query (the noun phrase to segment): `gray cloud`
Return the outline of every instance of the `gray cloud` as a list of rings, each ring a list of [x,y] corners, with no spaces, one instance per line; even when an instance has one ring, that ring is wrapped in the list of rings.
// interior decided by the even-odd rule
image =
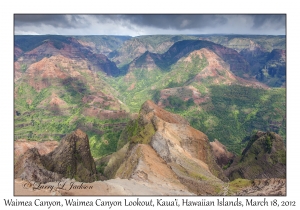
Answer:
[[[256,28],[258,29],[263,27],[267,25],[273,25],[273,27],[276,27],[285,26],[286,18],[286,16],[284,15],[253,15],[253,27],[251,28]]]
[[[88,15],[64,15],[60,14],[56,15],[46,14],[47,15],[39,14],[32,15],[24,14],[17,14],[15,17],[15,32],[24,34],[33,32],[39,34],[55,33],[58,34],[82,34],[86,33],[93,34],[108,34],[139,35],[142,33],[150,34],[165,33],[192,33],[196,34],[205,33],[227,33],[260,34],[285,34],[285,24],[286,16],[273,14],[263,15],[244,15],[238,15],[234,14],[230,15],[222,14],[219,15],[209,14],[124,14],[109,15],[103,14],[98,15],[94,14]]]
[[[120,18],[126,20],[131,24],[133,24],[139,26],[146,26],[155,28],[166,29],[176,29],[180,30],[189,29],[193,29],[205,27],[213,25],[216,26],[223,24],[225,24],[227,20],[223,16],[217,15],[179,15],[175,14],[167,15],[157,15],[151,14],[153,15],[121,15]]]
[[[47,25],[55,27],[65,28],[69,28],[86,27],[88,24],[84,16],[76,15],[68,15],[48,14],[34,14],[30,15],[24,14],[15,14],[14,19],[15,27],[28,26],[34,26]]]

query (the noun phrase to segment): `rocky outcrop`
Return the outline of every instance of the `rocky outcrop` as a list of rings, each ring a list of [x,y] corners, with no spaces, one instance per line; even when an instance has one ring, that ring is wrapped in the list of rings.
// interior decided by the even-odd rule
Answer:
[[[96,180],[96,170],[95,163],[91,154],[90,150],[88,137],[85,133],[78,129],[65,137],[61,141],[59,146],[52,152],[45,156],[45,166],[48,170],[63,174],[64,177],[74,178],[79,181],[91,182]]]
[[[273,132],[263,132],[259,131],[252,136],[248,144],[244,150],[241,156],[236,157],[231,165],[225,172],[231,181],[237,178],[243,178],[253,180],[253,179],[276,178],[286,178],[286,151],[284,143],[281,137],[277,134]]]
[[[230,165],[234,158],[235,157],[233,153],[229,152],[225,146],[217,140],[215,138],[215,141],[211,142],[210,143],[211,147],[212,145],[212,150],[216,160],[217,164],[222,167],[225,167]]]
[[[61,180],[63,177],[63,175],[55,172],[50,171],[45,168],[44,163],[43,156],[41,156],[36,148],[32,148],[28,150],[18,159],[18,160],[15,165],[14,170],[15,178],[20,178],[25,180],[32,181],[40,183],[44,183]]]
[[[282,196],[286,196],[286,179],[270,178],[272,179],[255,179],[253,182],[252,186],[244,188],[235,194],[237,196]]]
[[[53,151],[59,144],[57,141],[46,141],[42,142],[23,140],[25,139],[21,139],[14,141],[14,156],[15,160],[16,160],[28,150],[28,149],[35,148],[37,149],[39,154],[42,155],[48,154],[49,153]]]
[[[116,177],[151,182],[158,182],[162,185],[167,185],[171,183],[177,183],[177,186],[185,186],[189,191],[199,195],[203,195],[216,194],[218,190],[223,183],[221,180],[227,180],[219,166],[216,163],[207,136],[201,132],[191,127],[187,121],[180,116],[166,111],[159,107],[151,101],[146,101],[142,106],[137,119],[129,123],[121,136],[120,140],[124,146],[121,151],[123,150],[122,155],[119,151],[117,156],[122,157],[122,161],[114,160],[115,164],[110,161],[108,163],[108,168],[115,168],[118,162],[118,169],[111,179]],[[169,174],[167,177],[163,176]]]
[[[177,177],[176,173],[172,169],[172,168],[167,166],[163,158],[161,158],[159,154],[156,153],[150,145],[146,144],[136,144],[129,152],[128,150],[128,155],[120,166],[115,175],[116,178],[127,179],[132,179],[137,181],[146,183],[151,184],[159,184],[163,188],[168,189],[174,191],[179,191],[188,192],[187,187],[183,185]]]
[[[91,182],[96,180],[96,170],[95,163],[91,155],[88,137],[85,133],[78,129],[65,137],[61,141],[59,145],[56,149],[49,153],[45,155],[41,155],[36,148],[32,148],[28,150],[17,161],[15,167],[15,178],[19,177],[31,181],[36,181],[42,183],[53,181],[59,181],[62,177],[69,178],[74,178],[78,181],[87,182]]]
[[[104,181],[96,181],[96,170],[95,163],[90,153],[87,135],[80,130],[74,132],[66,136],[52,152],[41,155],[36,148],[30,148],[17,159],[15,166],[15,195],[37,195],[34,190],[25,191],[24,186],[28,189],[35,187],[35,183],[41,183],[46,186],[57,186],[57,181],[63,181],[65,187],[70,188],[72,184],[90,186],[90,190],[71,190],[43,188],[38,195],[222,195],[229,190],[231,195],[286,195],[285,179],[272,178],[272,173],[278,177],[285,173],[285,168],[280,168],[281,164],[285,164],[285,148],[283,151],[283,142],[279,135],[271,132],[257,132],[251,139],[241,156],[235,159],[231,166],[225,171],[232,180],[240,177],[250,179],[235,183],[230,183],[227,187],[223,181],[228,181],[215,161],[222,161],[232,157],[223,145],[217,141],[209,143],[207,136],[201,132],[192,128],[185,119],[175,114],[170,113],[160,108],[151,101],[146,101],[143,105],[137,118],[127,125],[123,137],[126,143],[120,150],[99,160],[98,165],[101,171],[106,177],[102,177]],[[258,163],[254,161],[257,157]],[[272,164],[267,162],[272,160]]]

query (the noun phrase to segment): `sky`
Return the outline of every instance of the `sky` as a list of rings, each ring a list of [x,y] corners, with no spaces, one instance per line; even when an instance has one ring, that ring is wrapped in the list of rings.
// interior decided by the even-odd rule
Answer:
[[[41,35],[46,34],[69,35],[126,35],[133,36],[163,34],[251,34],[274,35],[286,35],[286,14],[280,14],[226,14],[30,14],[14,14],[14,35]]]

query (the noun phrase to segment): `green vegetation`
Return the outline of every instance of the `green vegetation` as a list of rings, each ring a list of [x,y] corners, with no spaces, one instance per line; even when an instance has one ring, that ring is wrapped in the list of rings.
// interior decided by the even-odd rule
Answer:
[[[182,115],[189,120],[192,126],[200,130],[208,135],[209,139],[218,139],[231,151],[239,155],[246,144],[240,141],[250,134],[254,130],[269,130],[277,132],[285,139],[286,132],[285,129],[285,114],[286,107],[285,100],[285,89],[276,89],[266,90],[234,85],[232,86],[210,86],[211,101],[201,104],[202,110],[192,108],[175,112]],[[268,98],[268,100],[264,100],[264,96]]]
[[[205,67],[208,63],[205,57],[201,58],[196,55],[191,57],[192,61],[188,62],[180,61],[174,65],[170,66],[170,71],[163,71],[159,69],[154,69],[149,71],[145,69],[134,69],[130,74],[130,79],[126,78],[123,76],[115,78],[110,77],[106,77],[101,73],[99,73],[100,77],[101,77],[114,88],[119,91],[118,97],[124,102],[126,103],[132,112],[138,112],[143,102],[147,100],[152,99],[156,102],[160,97],[159,92],[161,89],[173,87],[180,87],[189,84],[190,80]],[[185,105],[191,106],[192,102],[190,101]]]
[[[251,138],[241,156],[237,156],[236,159],[230,167],[228,178],[231,180],[238,178],[246,178],[252,180],[256,178],[273,177],[285,177],[286,164],[285,159],[286,154],[286,150],[283,142],[280,136],[279,136],[273,132],[256,132]]]
[[[265,140],[265,147],[268,153],[271,153],[272,144],[271,137],[268,135]]]
[[[229,47],[241,49],[248,44],[250,39],[261,45],[270,52],[274,46],[285,50],[285,36],[274,36],[270,37],[256,36],[208,36],[203,35],[199,36],[142,36],[129,39],[129,37],[93,36],[75,37],[86,42],[91,42],[95,44],[94,51],[105,51],[105,53],[115,50],[111,55],[114,59],[120,54],[135,50],[135,46],[128,43],[144,44],[149,51],[163,53],[175,42],[185,39],[190,39],[176,44],[177,50],[172,56],[165,55],[165,61],[160,61],[157,56],[153,59],[160,68],[154,69],[133,68],[127,76],[107,77],[103,72],[98,72],[98,80],[87,74],[81,73],[84,79],[80,80],[69,78],[62,80],[42,80],[46,84],[50,84],[47,88],[37,91],[29,85],[27,80],[15,83],[15,137],[20,138],[27,138],[31,140],[60,140],[63,136],[79,127],[89,134],[91,149],[94,158],[110,154],[124,145],[129,140],[119,141],[125,134],[121,134],[124,127],[115,128],[115,124],[128,122],[128,118],[103,120],[96,117],[88,117],[84,115],[84,110],[93,106],[105,109],[116,110],[116,108],[108,106],[104,107],[96,104],[90,105],[82,101],[83,97],[95,94],[90,88],[90,83],[97,90],[109,95],[113,95],[124,103],[122,109],[136,113],[145,101],[151,99],[157,103],[162,102],[168,110],[186,118],[192,126],[208,135],[209,139],[217,139],[233,152],[239,155],[247,143],[242,141],[254,130],[269,130],[278,133],[285,139],[286,135],[286,94],[284,88],[275,88],[267,90],[235,85],[220,85],[216,86],[211,83],[212,78],[199,82],[192,80],[209,64],[204,56],[190,55],[190,62],[183,61],[184,57],[178,60],[182,56],[173,56],[182,53],[186,56],[193,49],[212,46],[207,42],[196,42],[197,46],[193,46],[193,39],[204,38],[221,44],[228,43]],[[46,35],[44,36],[15,36],[15,45],[25,52],[33,49],[46,41],[51,41],[57,49],[61,49],[64,43],[69,43],[69,36],[62,36]],[[128,136],[136,136],[131,140],[141,143],[148,142],[147,138],[153,131],[152,126],[142,129],[134,124],[129,124],[125,130]],[[208,97],[206,101],[198,105],[194,102],[191,90],[186,86],[192,86],[197,89],[203,98]],[[281,75],[281,67],[276,67],[277,63],[270,63],[269,69],[264,76],[271,76]],[[58,105],[49,105],[49,99],[54,92],[66,104]],[[161,90],[170,89],[169,94],[161,98]],[[21,71],[25,72],[28,68],[26,64],[21,64]],[[273,145],[266,139],[266,147],[267,151]],[[124,42],[124,52],[117,48]],[[122,59],[123,64],[134,59],[126,57],[126,62]],[[36,83],[41,82],[42,78],[35,78]],[[276,81],[270,80],[270,84],[277,85]],[[189,50],[183,51],[186,46],[191,46]],[[128,72],[124,66],[123,73]],[[286,161],[283,156],[280,161]]]
[[[27,69],[27,64],[21,64],[21,71],[24,73]]]
[[[162,71],[155,69],[150,71],[142,69],[136,69],[131,72],[132,76],[125,80],[124,77],[114,78],[103,78],[122,94],[121,98],[129,107],[132,112],[138,112],[143,102],[149,99],[151,99],[157,103],[161,98],[161,89],[180,87],[169,96],[163,102],[167,110],[179,114],[187,119],[193,127],[205,133],[211,139],[218,139],[233,153],[240,154],[247,143],[241,141],[251,134],[252,130],[260,130],[264,131],[269,130],[278,133],[285,139],[286,133],[286,96],[285,89],[281,88],[275,88],[267,90],[237,85],[213,85],[207,80],[200,83],[196,83],[191,79],[207,65],[207,61],[205,57],[191,56],[192,62],[186,62],[180,61],[170,67],[170,71]],[[189,92],[182,89],[186,85],[192,85],[204,96],[210,99],[199,106],[195,104]],[[183,98],[190,98],[184,102]],[[133,88],[129,87],[134,84]]]
[[[87,132],[87,133],[89,137],[91,150],[93,157],[100,157],[105,155],[110,154],[116,151],[119,138],[122,131],[122,130],[115,131],[111,130],[106,130],[103,134],[103,135],[96,134],[92,132]]]
[[[118,139],[128,119],[124,116],[117,119],[101,119],[97,116],[91,117],[85,115],[84,110],[92,106],[102,108],[108,108],[96,103],[92,105],[83,102],[83,97],[94,94],[85,83],[87,82],[76,79],[67,78],[63,80],[54,79],[49,81],[50,86],[39,91],[36,90],[24,81],[17,82],[15,85],[15,115],[14,119],[15,129],[14,131],[15,139],[25,138],[33,141],[54,140],[59,141],[67,134],[79,128],[88,134],[90,141],[91,151],[94,157],[98,157],[115,152],[117,148]],[[60,104],[50,104],[54,94],[64,102]],[[110,88],[101,88],[102,85],[105,86],[105,84],[95,84],[94,87],[110,94]],[[112,100],[106,97],[102,98],[107,101]],[[85,77],[86,80],[91,80],[93,78]],[[115,110],[116,108],[112,107],[109,110]],[[118,108],[118,111],[123,108]]]
[[[272,161],[276,163],[277,162],[281,163],[282,164],[286,165],[286,151],[282,150],[278,150],[278,152],[277,150],[273,156],[271,156]]]
[[[239,179],[235,179],[235,180],[230,182],[229,185],[229,189],[231,193],[235,193],[239,191],[240,190],[241,190],[246,187],[250,187],[252,185],[252,181],[251,180],[238,178]]]
[[[129,122],[124,130],[121,135],[118,143],[118,147],[119,149],[129,142],[134,143],[146,144],[150,143],[151,139],[155,132],[155,128],[153,127],[152,123],[148,123],[142,126],[138,124],[140,123],[138,122],[143,121],[140,115],[139,118],[137,120],[133,120]]]
[[[231,151],[239,155],[246,144],[241,142],[241,141],[253,131],[251,130],[271,130],[277,132],[285,139],[286,132],[285,129],[285,112],[286,108],[285,99],[285,89],[273,89],[269,90],[257,89],[235,85],[229,86],[211,86],[210,89],[211,100],[205,103],[201,104],[201,109],[198,109],[197,106],[192,106],[186,109],[167,109],[185,117],[190,122],[192,126],[208,135],[209,139],[218,139]]]
[[[233,160],[229,161],[226,165],[221,168],[224,170],[225,170],[230,167],[233,161],[231,161]]]
[[[96,166],[96,169],[98,173],[104,174],[104,170],[107,165],[107,163],[100,163],[100,164]]]
[[[137,70],[133,72],[133,74],[134,79],[131,80],[133,81],[126,82],[124,81],[124,77],[119,77],[115,78],[109,77],[103,77],[106,81],[108,83],[117,90],[119,91],[118,97],[129,107],[131,111],[136,112],[138,112],[140,108],[142,103],[150,98],[151,98],[152,94],[153,94],[153,90],[151,90],[151,86],[162,78],[164,74],[161,71],[157,70],[152,70],[151,72],[147,72],[147,70]],[[130,88],[131,85],[135,87],[131,91]]]
[[[188,174],[188,176],[193,178],[197,180],[201,180],[206,181],[208,180],[208,178],[201,174],[196,173],[192,171],[189,171]]]
[[[194,102],[192,98],[188,99],[190,100],[184,101],[178,97],[176,96],[169,96],[168,99],[169,105],[167,105],[167,108],[169,108],[173,110],[178,112],[178,111],[187,109],[188,108],[194,105]]]

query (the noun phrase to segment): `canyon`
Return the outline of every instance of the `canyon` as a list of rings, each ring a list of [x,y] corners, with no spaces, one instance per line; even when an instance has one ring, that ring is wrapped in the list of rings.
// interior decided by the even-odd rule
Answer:
[[[14,49],[14,163],[15,195],[286,195],[286,61],[285,36],[227,35],[158,35],[133,37],[125,36],[61,36],[53,35],[31,36],[16,35]],[[35,191],[38,182],[42,187]]]

